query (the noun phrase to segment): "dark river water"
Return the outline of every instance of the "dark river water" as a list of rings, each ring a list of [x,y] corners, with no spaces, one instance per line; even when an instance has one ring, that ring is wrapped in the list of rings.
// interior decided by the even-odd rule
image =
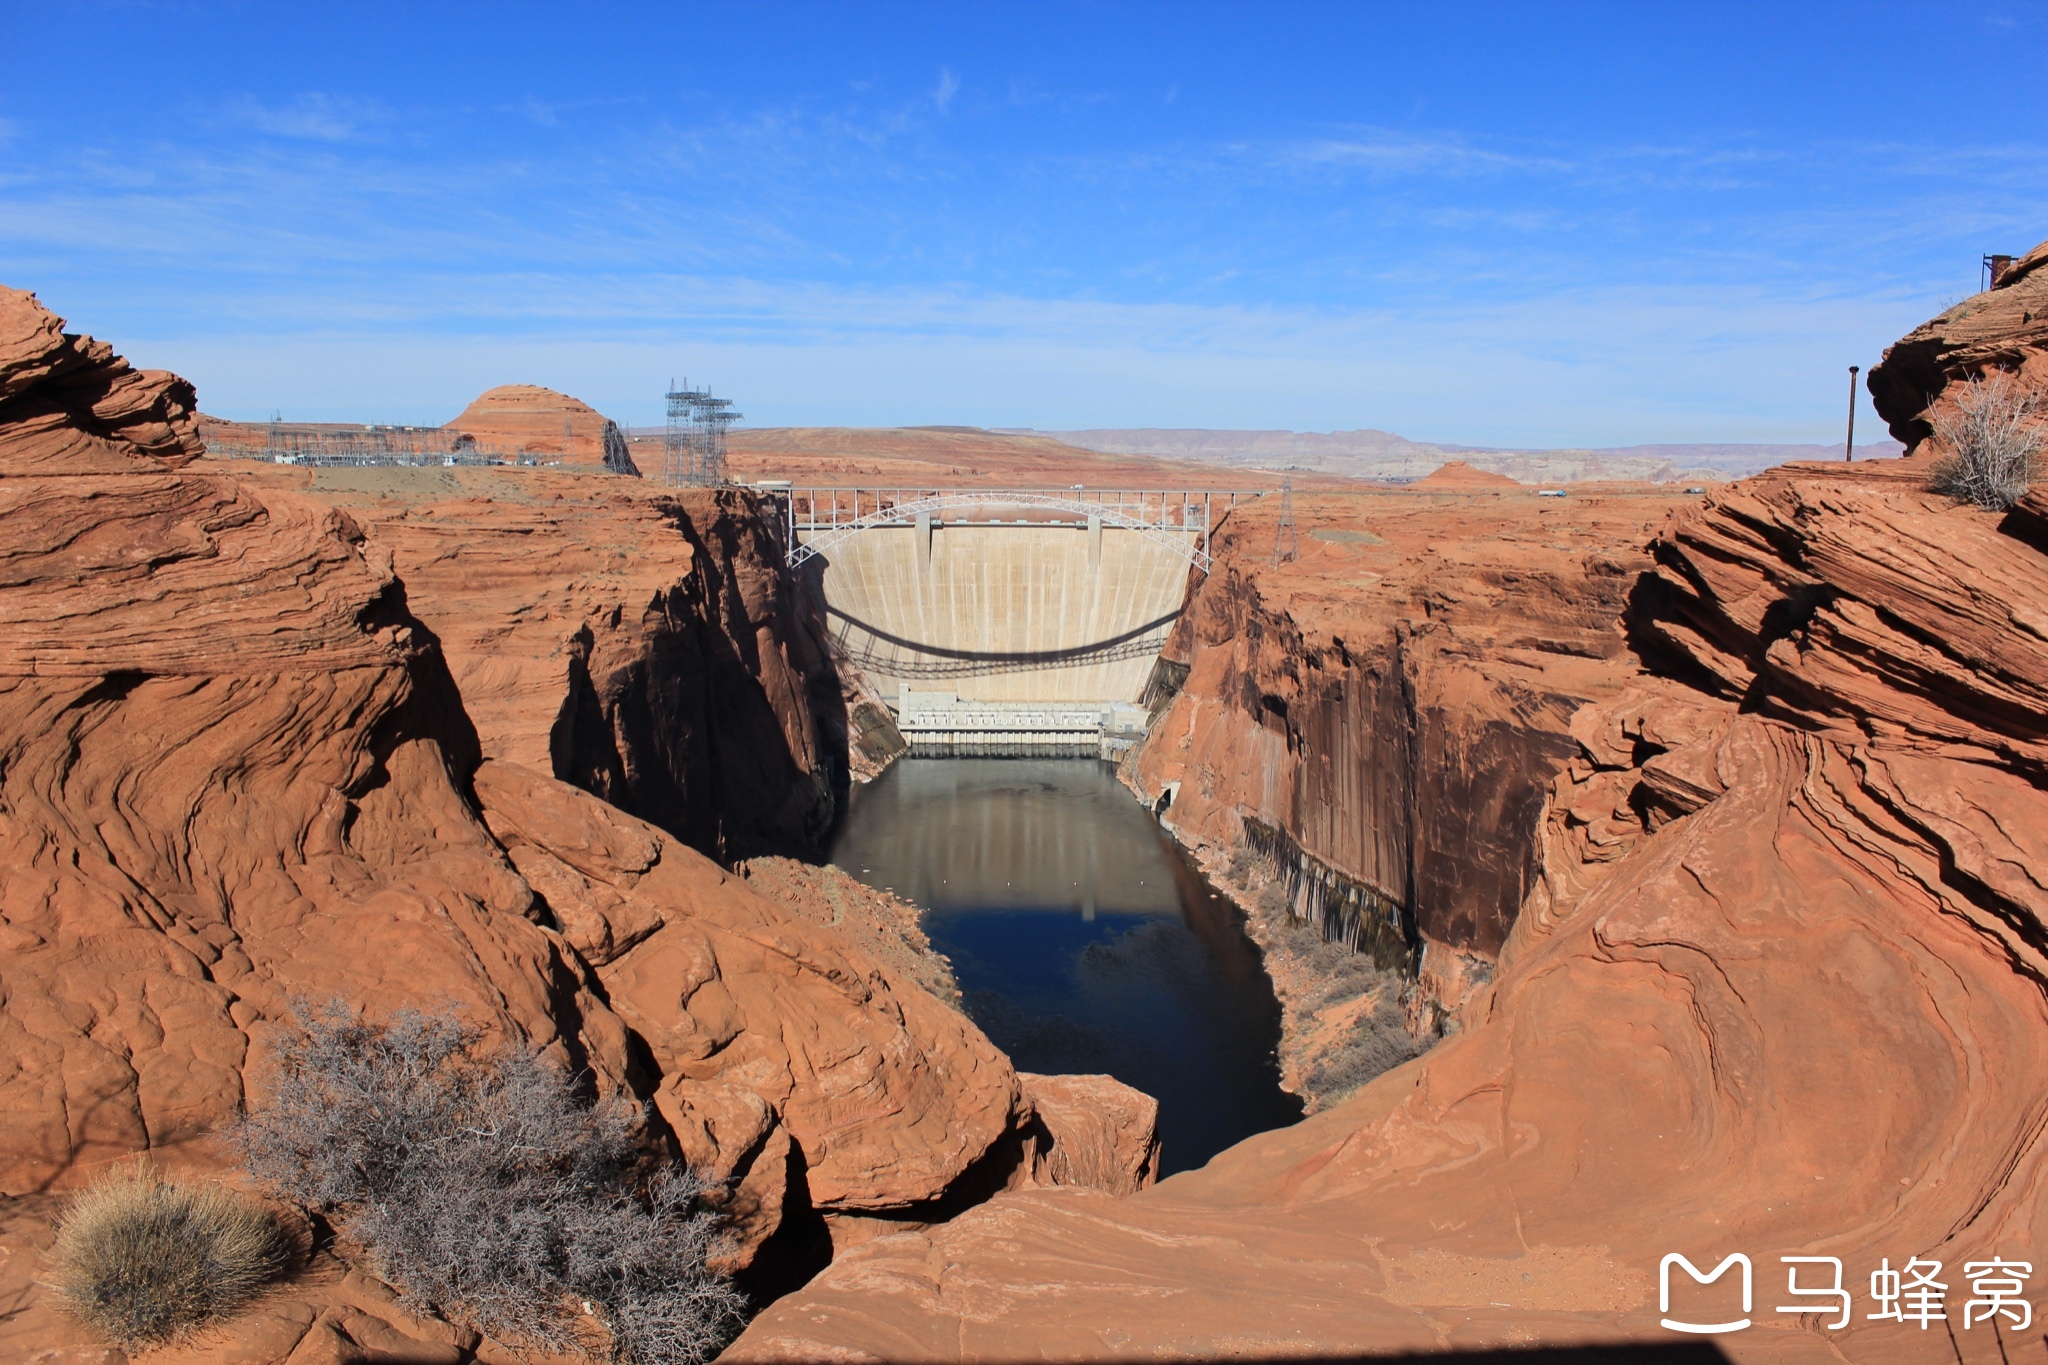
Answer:
[[[971,1016],[1023,1071],[1109,1074],[1159,1099],[1164,1173],[1191,1169],[1243,1137],[1299,1120],[1300,1101],[1280,1090],[1275,1056],[1281,1013],[1234,905],[1212,889],[1103,762],[1086,759],[905,759],[855,796],[833,851],[833,861],[869,885],[888,888],[925,909],[924,923],[935,947],[951,959]]]

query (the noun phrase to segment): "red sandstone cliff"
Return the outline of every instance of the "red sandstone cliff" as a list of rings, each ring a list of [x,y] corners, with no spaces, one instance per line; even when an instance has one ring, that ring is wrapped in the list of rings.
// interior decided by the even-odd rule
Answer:
[[[0,1356],[88,1350],[33,1282],[56,1190],[76,1185],[104,1163],[146,1150],[172,1166],[213,1161],[208,1135],[234,1117],[291,998],[340,996],[377,1014],[402,1004],[449,1008],[648,1102],[647,1141],[726,1181],[738,1262],[801,1269],[840,1221],[911,1216],[1033,1174],[1033,1148],[1053,1139],[1007,1062],[964,1017],[833,930],[767,899],[655,826],[531,768],[485,757],[439,644],[409,609],[407,591],[346,512],[191,459],[197,449],[189,387],[169,376],[132,371],[103,346],[72,336],[28,294],[0,290],[0,1041],[0,1293]],[[473,1335],[400,1312],[375,1284],[325,1262],[207,1347],[258,1362],[293,1353],[461,1360],[480,1347]]]
[[[740,490],[665,490],[600,474],[521,469],[306,468],[236,463],[237,475],[269,487],[294,488],[345,510],[406,585],[412,608],[438,639],[488,757],[506,759],[573,783],[665,829],[721,862],[768,853],[819,857],[862,743],[818,614],[804,610],[758,499]]]
[[[1651,563],[1643,548],[1677,496],[1627,488],[1563,499],[1536,498],[1533,492],[1296,497],[1299,557],[1275,565],[1276,510],[1261,503],[1234,513],[1217,542],[1215,569],[1195,592],[1165,651],[1186,677],[1129,770],[1147,801],[1171,800],[1167,816],[1177,834],[1219,865],[1248,840],[1290,864],[1298,914],[1330,917],[1391,963],[1421,944],[1489,958],[1498,952],[1533,877],[1532,846],[1538,813],[1551,780],[1573,751],[1568,720],[1581,703],[1615,694],[1634,666],[1626,655],[1620,615],[1636,573]]]
[[[1654,543],[1655,571],[1634,578],[1626,624],[1637,662],[1570,718],[1571,752],[1536,806],[1526,887],[1492,982],[1467,1001],[1460,1033],[1336,1107],[1125,1200],[1083,1190],[1006,1195],[934,1231],[871,1242],[757,1320],[727,1358],[1003,1359],[1030,1356],[1297,1355],[1633,1338],[1685,1344],[1659,1325],[1658,1264],[1675,1251],[1706,1267],[1737,1251],[1755,1261],[1754,1325],[1715,1343],[1737,1360],[2018,1360],[2031,1336],[1961,1322],[1968,1261],[2048,1262],[2048,1103],[2037,1081],[2048,1047],[2048,501],[2037,491],[2009,515],[1987,512],[1926,492],[1924,460],[1781,468],[1676,512]],[[1915,1255],[1943,1263],[1949,1321],[1929,1331],[1870,1318],[1869,1273]],[[1787,1256],[1839,1256],[1855,1313],[1842,1331],[1781,1311]],[[1292,701],[1264,741],[1231,724],[1248,754],[1294,751]],[[1185,758],[1181,785],[1243,781]],[[1291,782],[1248,794],[1283,810]],[[1702,1298],[1693,1321],[1737,1316]],[[1219,694],[1191,679],[1180,706]]]

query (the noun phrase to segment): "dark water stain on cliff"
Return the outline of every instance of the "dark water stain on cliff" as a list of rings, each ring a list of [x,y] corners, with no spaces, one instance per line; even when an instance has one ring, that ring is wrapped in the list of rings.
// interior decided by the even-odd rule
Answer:
[[[1301,1102],[1281,1090],[1274,1053],[1280,1034],[1281,1012],[1236,907],[1214,890],[1102,763],[1091,760],[907,759],[856,795],[834,848],[834,862],[869,884],[889,888],[922,907],[933,945],[952,960],[970,1014],[1022,1070],[1052,1073],[1105,1072],[1159,1099],[1165,1173],[1191,1169],[1243,1137],[1299,1120]]]

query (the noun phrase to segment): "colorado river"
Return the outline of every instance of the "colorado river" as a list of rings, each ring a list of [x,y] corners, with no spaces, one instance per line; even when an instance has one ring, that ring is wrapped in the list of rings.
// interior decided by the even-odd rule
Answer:
[[[833,851],[833,861],[869,885],[888,888],[919,906],[934,946],[951,959],[969,1014],[1023,1071],[1109,1074],[1159,1099],[1164,1173],[1191,1169],[1244,1136],[1297,1121],[1301,1103],[1280,1089],[1274,1054],[1280,1031],[1280,1010],[1233,904],[1213,890],[1104,765],[1094,760],[905,759],[855,797]]]

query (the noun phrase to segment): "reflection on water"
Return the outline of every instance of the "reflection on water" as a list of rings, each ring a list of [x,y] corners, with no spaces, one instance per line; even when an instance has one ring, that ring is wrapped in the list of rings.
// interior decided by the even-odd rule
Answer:
[[[1279,1008],[1233,905],[1207,887],[1189,862],[1102,763],[1093,760],[905,759],[855,796],[832,859],[868,884],[889,888],[926,909],[925,924],[936,948],[951,958],[971,1015],[1023,1071],[1108,1073],[1160,1099],[1165,1172],[1197,1167],[1235,1140],[1300,1118],[1300,1102],[1280,1090],[1273,1054],[1281,1030]]]

